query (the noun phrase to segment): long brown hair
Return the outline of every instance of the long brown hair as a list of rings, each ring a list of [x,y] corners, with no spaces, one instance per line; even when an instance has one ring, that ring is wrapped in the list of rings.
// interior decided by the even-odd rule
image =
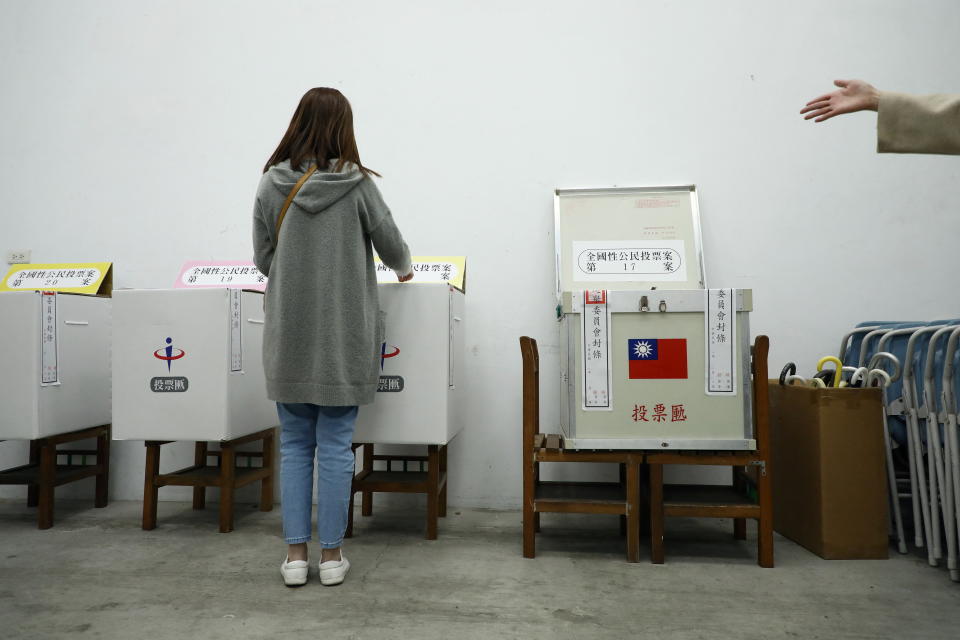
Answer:
[[[319,87],[308,90],[300,100],[285,134],[263,169],[264,173],[272,166],[289,159],[295,169],[307,161],[315,162],[322,171],[333,158],[338,160],[334,168],[335,173],[341,171],[347,162],[351,162],[366,175],[381,175],[362,165],[354,136],[352,111],[349,102],[341,92],[332,88]]]

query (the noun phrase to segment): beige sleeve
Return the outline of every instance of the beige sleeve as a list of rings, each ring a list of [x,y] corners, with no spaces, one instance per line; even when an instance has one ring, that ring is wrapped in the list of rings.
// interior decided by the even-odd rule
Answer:
[[[942,154],[960,154],[960,95],[940,94],[921,96],[881,91],[878,109],[878,152]]]

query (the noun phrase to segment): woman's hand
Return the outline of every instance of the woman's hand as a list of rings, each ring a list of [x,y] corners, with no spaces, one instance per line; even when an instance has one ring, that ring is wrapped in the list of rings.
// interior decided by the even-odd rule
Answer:
[[[404,276],[397,274],[398,280],[400,282],[406,282],[412,280],[414,276],[414,272],[412,270],[410,273]]]
[[[879,91],[867,82],[855,80],[835,80],[834,84],[841,90],[819,96],[807,103],[800,113],[805,114],[804,119],[808,120],[815,117],[815,122],[821,122],[838,115],[865,110],[877,111],[879,102]]]

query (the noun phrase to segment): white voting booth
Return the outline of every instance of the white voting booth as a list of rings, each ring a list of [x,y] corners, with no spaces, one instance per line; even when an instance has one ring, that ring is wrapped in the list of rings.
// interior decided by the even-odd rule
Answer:
[[[756,447],[752,426],[749,313],[752,309],[751,290],[705,289],[697,195],[694,186],[557,190],[555,196],[555,228],[561,376],[561,426],[567,447],[589,449],[750,450]]]
[[[385,334],[381,349],[381,368],[378,392],[374,403],[361,407],[353,441],[377,444],[447,444],[463,427],[463,407],[465,390],[463,382],[465,275],[465,258],[414,257],[414,279],[406,283],[397,282],[395,275],[377,262],[381,312],[385,314]]]
[[[263,318],[263,292],[249,289],[264,287],[263,276],[249,265],[220,263],[216,266],[190,262],[183,270],[174,289],[146,290],[118,290],[114,292],[113,387],[115,440],[225,441],[234,439],[277,425],[276,405],[266,398],[262,360]]]
[[[37,439],[111,423],[110,379],[111,375],[111,308],[112,266],[108,263],[86,263],[81,265],[20,265],[10,271],[0,287],[0,353],[4,354],[0,372],[0,440]]]

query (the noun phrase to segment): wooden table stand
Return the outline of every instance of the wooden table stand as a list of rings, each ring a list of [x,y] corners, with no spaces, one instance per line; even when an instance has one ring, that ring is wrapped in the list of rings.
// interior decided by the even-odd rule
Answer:
[[[28,507],[38,507],[38,529],[50,529],[54,523],[54,491],[56,487],[90,477],[96,477],[94,506],[100,509],[108,505],[109,456],[111,433],[111,424],[98,426],[30,441],[30,463],[0,472],[0,485],[28,485]],[[58,445],[96,438],[97,442],[96,450],[57,450]],[[85,464],[85,456],[95,456],[94,464]],[[66,464],[58,464],[59,457],[66,457]],[[74,458],[80,456],[81,464],[74,464]]]
[[[375,445],[371,443],[355,443],[354,450],[363,447],[362,469],[353,479],[346,537],[352,537],[354,494],[358,492],[362,494],[361,512],[363,516],[372,516],[373,496],[374,492],[395,493],[422,493],[427,495],[426,540],[436,540],[438,517],[447,517],[447,445],[427,445],[427,455],[391,455],[375,454]],[[387,469],[383,470],[374,470],[376,461],[385,461]],[[398,465],[402,468],[394,471],[394,465]],[[415,470],[410,469],[411,465],[417,466]]]
[[[206,487],[220,487],[219,518],[219,531],[224,534],[234,529],[234,490],[257,481],[261,481],[260,511],[271,511],[273,507],[275,429],[271,428],[228,441],[220,441],[220,451],[209,451],[207,441],[195,442],[195,465],[162,475],[159,471],[160,447],[172,441],[145,441],[146,457],[142,528],[147,531],[157,527],[157,512],[158,488],[165,486],[193,486],[193,510],[205,509]],[[259,440],[263,442],[261,451],[238,451],[235,447]],[[237,467],[237,458],[246,458],[249,464],[256,458],[262,459],[262,467]],[[214,457],[218,460],[215,466],[206,465],[209,457]]]

